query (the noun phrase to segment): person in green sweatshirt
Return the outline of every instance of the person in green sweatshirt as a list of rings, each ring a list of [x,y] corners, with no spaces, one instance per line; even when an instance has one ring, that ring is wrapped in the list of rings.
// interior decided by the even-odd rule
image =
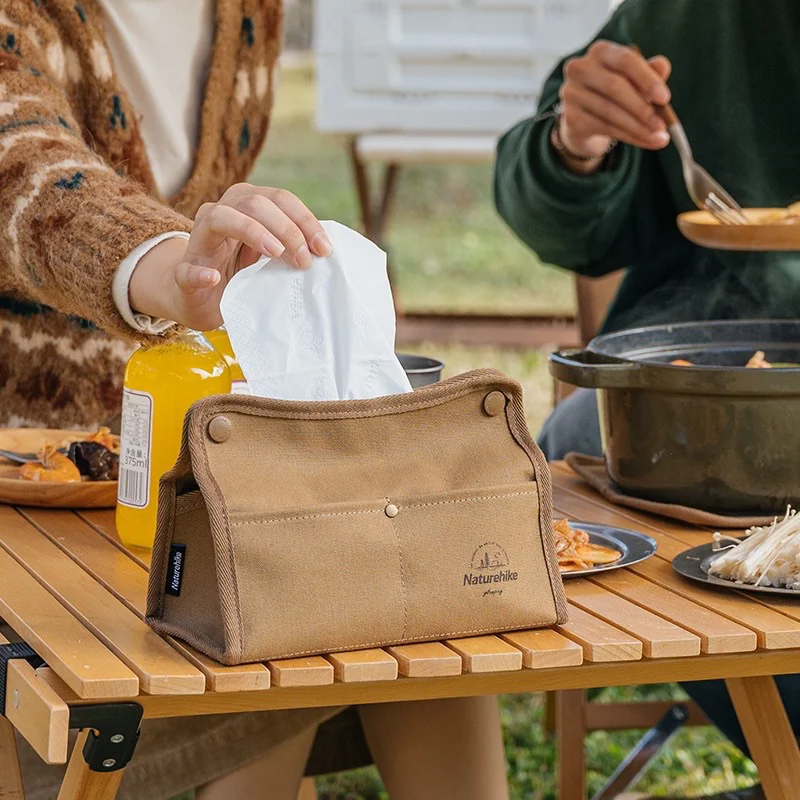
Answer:
[[[794,0],[627,0],[619,6],[591,44],[559,63],[544,85],[537,114],[516,124],[498,143],[495,173],[495,199],[498,211],[515,233],[544,260],[592,278],[625,268],[625,276],[603,326],[604,332],[645,325],[705,319],[796,318],[800,309],[800,253],[742,253],[704,250],[682,237],[676,225],[677,214],[694,208],[683,182],[680,159],[654,106],[671,102],[684,125],[697,159],[744,206],[783,207],[800,198],[800,111],[792,99],[800,86],[800,57],[796,54],[800,27],[800,5]],[[569,450],[598,455],[602,453],[594,392],[578,389],[555,409],[538,439],[549,460],[560,458]],[[736,744],[745,749],[743,737],[723,684],[715,682],[687,686],[709,715]],[[800,731],[800,676],[778,679],[795,731]]]

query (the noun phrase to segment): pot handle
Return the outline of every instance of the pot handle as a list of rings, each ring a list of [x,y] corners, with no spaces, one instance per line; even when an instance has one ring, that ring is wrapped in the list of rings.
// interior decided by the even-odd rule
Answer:
[[[598,354],[587,350],[567,349],[553,353],[549,357],[549,370],[552,376],[561,382],[584,388],[603,389],[628,389],[641,387],[642,365],[637,363]]]

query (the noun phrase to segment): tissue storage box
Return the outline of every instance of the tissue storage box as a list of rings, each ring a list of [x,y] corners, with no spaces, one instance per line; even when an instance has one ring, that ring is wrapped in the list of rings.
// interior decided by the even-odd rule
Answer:
[[[554,549],[549,469],[526,428],[520,385],[498,372],[487,370],[468,373],[408,394],[353,401],[299,402],[233,395],[212,397],[196,403],[187,415],[178,464],[161,480],[157,532],[150,576],[147,617],[154,629],[176,636],[223,663],[232,664],[545,626],[566,621],[566,606]]]

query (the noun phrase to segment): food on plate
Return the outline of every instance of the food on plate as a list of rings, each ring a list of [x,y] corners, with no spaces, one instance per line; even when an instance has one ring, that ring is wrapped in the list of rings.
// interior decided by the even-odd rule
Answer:
[[[713,560],[709,568],[709,575],[738,583],[759,586],[800,590],[800,518],[790,506],[780,521],[776,517],[771,526],[750,528],[745,539],[740,540],[714,533],[715,542],[720,542],[724,539],[731,539],[738,543]]]
[[[68,457],[78,468],[81,475],[86,476],[91,480],[98,481],[118,480],[119,474],[119,455],[97,441],[88,440],[71,443],[68,450]]]
[[[39,461],[26,463],[20,467],[20,476],[26,480],[46,482],[81,482],[81,474],[74,462],[52,445],[46,445],[39,454]]]
[[[64,440],[60,448],[50,444],[44,446],[39,454],[39,460],[23,464],[19,471],[20,477],[26,480],[57,482],[72,482],[84,479],[92,481],[117,481],[119,473],[119,441],[108,428],[101,427],[98,431],[84,438],[77,436]]]
[[[767,361],[764,351],[756,351],[744,366],[747,368],[755,368],[753,369],[780,367],[795,367],[800,365],[787,362],[774,364]],[[684,359],[675,359],[669,363],[674,366],[695,366],[694,363]]]
[[[758,220],[760,224],[776,224],[793,225],[800,224],[800,202],[791,203],[786,209],[777,209],[762,216]]]
[[[613,563],[622,557],[622,552],[591,542],[589,534],[584,531],[572,528],[566,518],[554,523],[556,551],[561,573],[588,569],[596,565]]]

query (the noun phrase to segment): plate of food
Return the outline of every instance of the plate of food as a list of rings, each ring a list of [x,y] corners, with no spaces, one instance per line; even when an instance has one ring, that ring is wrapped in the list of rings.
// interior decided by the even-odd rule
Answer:
[[[786,208],[761,208],[745,209],[744,213],[751,224],[733,225],[723,224],[708,211],[700,210],[682,213],[678,217],[678,226],[683,235],[694,243],[712,249],[751,251],[800,251],[800,203],[795,203]]]
[[[107,427],[94,432],[84,432],[50,429],[0,429],[0,503],[28,506],[66,508],[111,508],[116,504],[119,463],[119,438],[111,433]]]
[[[627,566],[638,563],[650,557],[656,552],[657,544],[654,539],[644,534],[630,530],[592,523],[575,522],[565,519],[554,521],[556,551],[562,578],[580,577]]]
[[[715,533],[711,542],[684,551],[673,559],[673,568],[684,577],[703,583],[730,589],[788,596],[800,598],[800,515],[790,508],[783,518],[776,518],[772,525],[750,528],[742,538]]]

